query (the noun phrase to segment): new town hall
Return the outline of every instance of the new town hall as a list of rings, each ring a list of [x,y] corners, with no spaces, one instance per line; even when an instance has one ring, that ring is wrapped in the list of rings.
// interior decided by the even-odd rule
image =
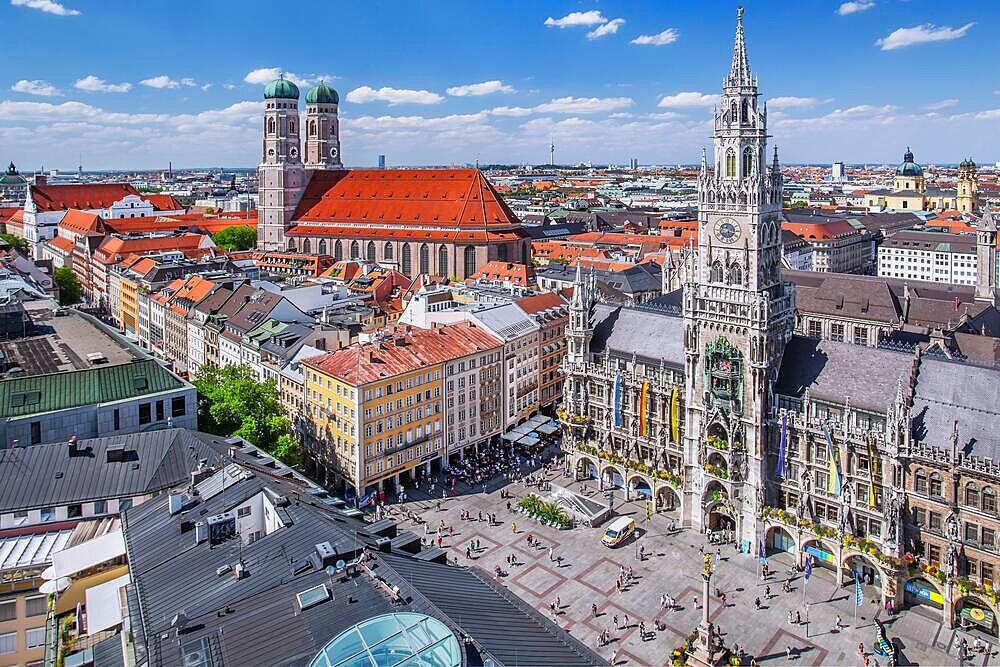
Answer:
[[[794,283],[784,281],[780,264],[782,180],[775,154],[767,155],[767,113],[748,63],[740,19],[731,64],[714,119],[714,149],[711,162],[703,152],[700,175],[698,252],[689,254],[688,284],[639,308],[597,303],[593,281],[578,273],[571,305],[563,409],[564,447],[578,478],[591,478],[629,498],[647,497],[654,511],[666,511],[694,529],[732,531],[741,547],[755,554],[762,540],[768,553],[787,552],[801,565],[804,553],[812,555],[816,567],[829,567],[845,586],[858,574],[869,588],[866,598],[930,608],[947,623],[976,622],[996,634],[997,514],[1000,370],[960,361],[932,332],[895,331],[876,347],[802,336]],[[995,280],[985,279],[973,294],[984,318],[996,320]],[[995,248],[997,229],[989,214],[979,223],[980,249]],[[995,274],[995,253],[981,251],[980,276]],[[999,341],[985,335],[974,337],[991,346]]]

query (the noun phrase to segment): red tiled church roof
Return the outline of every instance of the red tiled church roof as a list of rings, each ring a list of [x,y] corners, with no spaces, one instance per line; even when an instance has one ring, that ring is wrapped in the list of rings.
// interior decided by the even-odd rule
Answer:
[[[445,227],[482,230],[494,227],[507,228],[521,225],[517,218],[478,169],[398,169],[394,170],[362,170],[318,171],[312,176],[293,219],[300,224],[335,223]]]

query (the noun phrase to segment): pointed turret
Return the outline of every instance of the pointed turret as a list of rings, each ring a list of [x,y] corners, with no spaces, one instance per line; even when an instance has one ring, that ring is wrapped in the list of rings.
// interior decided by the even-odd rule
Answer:
[[[737,26],[730,72],[726,84],[728,86],[734,86],[755,85],[750,70],[746,51],[743,26],[742,22],[743,12],[742,6],[737,8]]]

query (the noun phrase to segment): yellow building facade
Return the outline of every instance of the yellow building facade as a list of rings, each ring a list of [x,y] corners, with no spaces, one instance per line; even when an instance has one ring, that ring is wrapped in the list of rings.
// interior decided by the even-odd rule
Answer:
[[[960,165],[956,188],[927,188],[922,167],[914,161],[913,153],[907,148],[903,162],[898,166],[894,176],[892,190],[874,190],[865,195],[867,205],[871,208],[881,208],[898,210],[934,211],[957,210],[964,213],[974,213],[977,208],[977,199],[978,193],[976,164],[970,159],[964,160]]]

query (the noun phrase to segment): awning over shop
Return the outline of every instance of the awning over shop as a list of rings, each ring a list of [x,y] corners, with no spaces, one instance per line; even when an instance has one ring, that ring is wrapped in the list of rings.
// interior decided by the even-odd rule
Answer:
[[[532,433],[521,437],[517,442],[520,444],[527,446],[533,446],[539,444],[539,438],[536,434]]]
[[[558,432],[559,428],[554,424],[550,422],[539,425],[536,429],[539,432],[545,435],[551,435]]]
[[[991,631],[993,626],[994,618],[993,612],[987,609],[982,609],[978,607],[970,606],[964,606],[960,612],[960,616],[965,619],[977,624]]]

